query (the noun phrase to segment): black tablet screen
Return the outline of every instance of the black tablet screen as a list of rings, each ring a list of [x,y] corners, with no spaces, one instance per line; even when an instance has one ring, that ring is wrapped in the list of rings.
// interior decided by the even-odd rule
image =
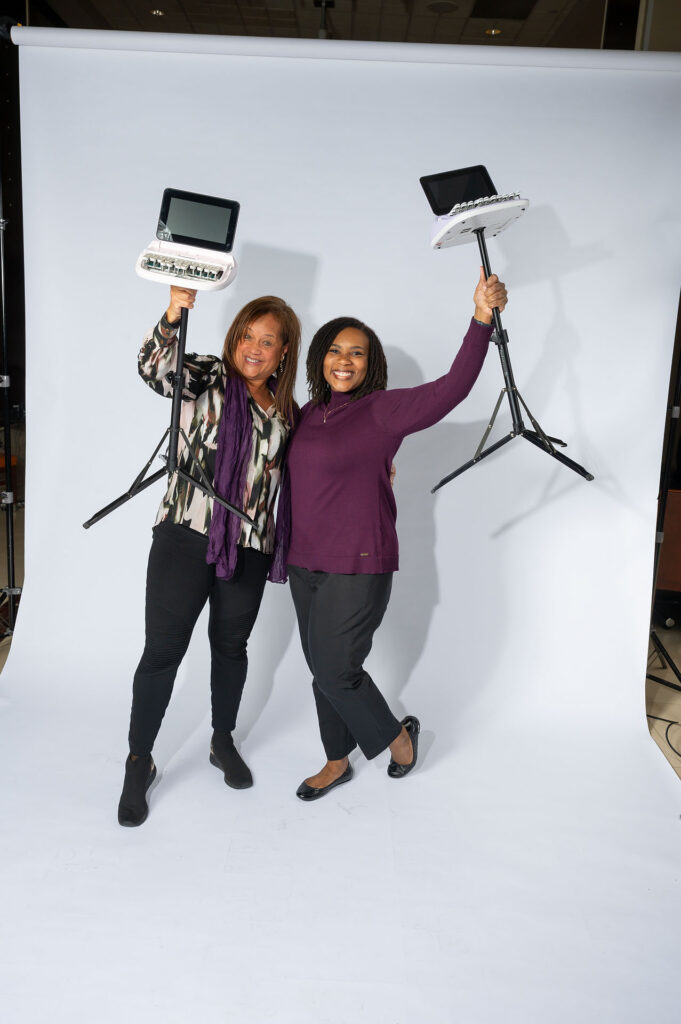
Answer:
[[[157,237],[162,240],[227,252],[231,252],[239,209],[239,204],[233,201],[167,188],[164,192],[157,233]]]
[[[448,214],[454,205],[471,201],[496,194],[496,190],[486,169],[482,164],[471,167],[421,177],[420,181],[433,212],[438,216]]]

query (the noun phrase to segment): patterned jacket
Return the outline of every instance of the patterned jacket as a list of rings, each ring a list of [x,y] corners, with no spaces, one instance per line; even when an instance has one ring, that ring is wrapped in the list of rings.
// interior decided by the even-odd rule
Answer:
[[[255,528],[243,523],[238,544],[269,553],[273,552],[275,528],[273,511],[290,427],[272,408],[264,412],[252,398],[249,403],[253,419],[253,447],[248,466],[243,508],[256,522]],[[183,395],[180,424],[186,435],[193,455],[212,483],[214,472],[219,425],[224,403],[225,379],[223,361],[217,356],[186,353],[183,370]],[[175,370],[179,324],[170,325],[164,316],[144,340],[138,358],[139,374],[155,392],[165,397],[172,396],[172,376]],[[204,534],[208,533],[214,501],[192,484],[174,473],[158,510],[156,523],[166,520],[187,526]],[[178,466],[194,477],[200,476],[181,436],[178,446]]]

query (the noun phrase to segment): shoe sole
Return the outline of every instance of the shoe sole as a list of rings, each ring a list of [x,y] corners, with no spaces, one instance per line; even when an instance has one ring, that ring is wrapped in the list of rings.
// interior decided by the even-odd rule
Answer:
[[[220,770],[223,774],[225,783],[231,788],[238,790],[242,790],[250,788],[253,786],[253,781],[248,782],[245,784],[236,784],[230,780],[222,765],[211,751],[209,755],[209,760],[211,764]]]
[[[121,821],[119,816],[118,821],[119,825],[123,827],[138,827],[147,820],[149,812],[148,804],[143,817],[138,821],[134,822],[128,821]],[[149,793],[150,789],[157,777],[157,771],[155,763],[154,765],[149,780],[145,789],[145,796]]]

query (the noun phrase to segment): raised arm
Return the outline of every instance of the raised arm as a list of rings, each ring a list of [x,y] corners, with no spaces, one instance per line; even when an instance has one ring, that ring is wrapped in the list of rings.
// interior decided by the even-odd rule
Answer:
[[[177,338],[182,308],[193,308],[197,291],[170,286],[171,298],[168,309],[154,329],[145,336],[138,358],[138,368],[140,375],[155,392],[169,398],[172,393],[172,375],[175,371],[177,358]],[[183,372],[183,399],[196,400],[216,379],[221,370],[221,360],[216,356],[185,353]]]
[[[487,353],[492,332],[492,310],[496,305],[502,312],[507,303],[506,287],[495,274],[485,281],[482,267],[474,295],[475,312],[461,346],[448,372],[437,380],[412,388],[396,389],[375,394],[375,416],[380,427],[393,435],[402,436],[427,428],[442,419],[468,395],[478,377]]]

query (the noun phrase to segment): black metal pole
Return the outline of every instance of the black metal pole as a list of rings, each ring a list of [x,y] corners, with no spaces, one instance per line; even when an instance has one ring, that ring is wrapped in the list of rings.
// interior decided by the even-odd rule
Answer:
[[[1,496],[6,518],[7,562],[8,584],[5,589],[8,599],[8,635],[13,633],[15,622],[15,600],[20,591],[15,584],[14,541],[14,514],[15,496],[13,490],[11,471],[12,464],[11,441],[11,427],[10,380],[8,369],[8,354],[6,312],[5,266],[5,230],[8,224],[4,217],[2,182],[2,175],[0,172],[0,325],[2,337],[2,373],[0,377],[0,388],[2,392],[5,471],[5,490]]]
[[[508,353],[508,336],[502,325],[500,312],[498,307],[494,307],[492,313],[495,330],[495,335],[494,339],[498,349],[512,417],[513,429],[515,433],[520,433],[525,429],[518,400],[516,386]],[[479,228],[474,231],[477,239],[485,277],[489,278],[492,273],[484,235],[484,228]]]
[[[182,307],[178,340],[177,359],[175,373],[173,377],[173,391],[169,443],[167,465],[167,473],[172,474],[177,468],[177,458],[183,386],[184,363],[188,317],[188,309]]]

